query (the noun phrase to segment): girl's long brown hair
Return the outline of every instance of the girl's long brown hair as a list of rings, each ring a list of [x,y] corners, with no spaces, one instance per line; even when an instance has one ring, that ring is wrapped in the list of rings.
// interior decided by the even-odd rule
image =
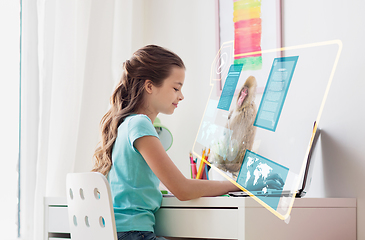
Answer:
[[[111,107],[103,117],[100,122],[101,132],[101,140],[94,154],[94,166],[92,171],[101,173],[107,176],[112,166],[112,151],[117,135],[118,126],[123,122],[126,117],[135,112],[141,105],[143,100],[144,86],[146,80],[151,80],[155,86],[159,87],[170,74],[173,66],[186,69],[180,57],[174,53],[164,48],[154,45],[147,45],[134,53],[130,60],[125,61],[123,64],[124,71],[120,81],[116,87],[110,99]]]

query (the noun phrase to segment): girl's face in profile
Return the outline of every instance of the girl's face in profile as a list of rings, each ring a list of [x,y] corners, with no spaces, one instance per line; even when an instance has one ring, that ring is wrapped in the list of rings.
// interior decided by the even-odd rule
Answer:
[[[172,114],[177,107],[179,102],[184,99],[182,92],[182,87],[184,83],[185,75],[185,69],[178,67],[173,67],[169,76],[163,82],[162,86],[154,88],[153,95],[151,99],[152,100],[151,105],[157,113]]]

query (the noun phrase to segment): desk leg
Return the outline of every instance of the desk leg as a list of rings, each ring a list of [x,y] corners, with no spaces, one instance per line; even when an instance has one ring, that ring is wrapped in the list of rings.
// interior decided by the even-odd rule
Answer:
[[[238,210],[238,222],[237,220],[238,226],[237,225],[238,232],[238,240],[245,240],[245,207],[239,207]]]

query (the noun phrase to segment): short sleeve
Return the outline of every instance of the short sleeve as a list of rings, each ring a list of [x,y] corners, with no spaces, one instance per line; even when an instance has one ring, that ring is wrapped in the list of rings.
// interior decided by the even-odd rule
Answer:
[[[135,140],[142,137],[147,136],[154,136],[158,138],[159,138],[157,133],[150,119],[145,115],[136,115],[131,117],[128,124],[129,140],[131,145],[133,146]]]

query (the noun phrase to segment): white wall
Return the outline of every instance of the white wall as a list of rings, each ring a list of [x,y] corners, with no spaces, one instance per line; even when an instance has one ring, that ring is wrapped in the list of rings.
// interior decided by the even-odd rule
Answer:
[[[365,7],[365,2],[353,0],[349,1],[311,0],[303,2],[295,1],[283,1],[283,19],[284,41],[285,46],[293,46],[306,43],[312,43],[336,39],[342,40],[343,46],[341,56],[334,77],[321,120],[322,133],[320,154],[317,154],[315,170],[310,191],[307,196],[314,197],[357,197],[358,209],[357,213],[358,229],[358,239],[365,239],[365,229],[361,227],[365,225],[365,194],[363,184],[365,180],[365,129],[363,125],[365,118],[363,103],[365,103],[365,95],[363,91],[365,87],[365,79],[363,71],[365,62],[364,58],[365,52],[364,46],[365,32],[363,25],[365,18],[363,11]]]
[[[205,108],[209,93],[210,70],[212,62],[216,54],[215,15],[215,0],[183,1],[155,0],[153,1],[145,1],[145,11],[144,18],[145,22],[144,35],[145,44],[157,44],[165,47],[177,53],[183,60],[186,66],[186,76],[184,85],[182,90],[185,98],[180,104],[173,115],[158,115],[162,123],[168,127],[172,133],[174,138],[173,144],[168,154],[185,176],[190,177],[189,160],[189,153],[191,150],[201,121],[202,113]]]
[[[318,150],[315,156],[315,168],[311,188],[307,197],[356,197],[358,202],[358,239],[365,239],[365,229],[359,227],[365,225],[365,193],[363,185],[365,181],[365,145],[365,129],[363,125],[365,118],[365,111],[362,105],[365,101],[364,63],[365,48],[363,47],[365,32],[363,25],[365,18],[363,11],[365,7],[365,2],[353,0],[349,1],[311,0],[304,2],[283,0],[283,32],[284,46],[292,46],[338,39],[342,41],[343,47],[339,62],[321,119],[322,134]],[[183,88],[185,99],[172,116],[160,116],[163,123],[170,128],[174,136],[174,143],[168,154],[187,177],[190,173],[187,156],[194,142],[208,94],[210,66],[216,53],[215,30],[215,9],[213,0],[183,1],[153,0],[145,2],[145,15],[144,44],[152,43],[164,46],[174,51],[182,57],[187,67],[185,84]]]

